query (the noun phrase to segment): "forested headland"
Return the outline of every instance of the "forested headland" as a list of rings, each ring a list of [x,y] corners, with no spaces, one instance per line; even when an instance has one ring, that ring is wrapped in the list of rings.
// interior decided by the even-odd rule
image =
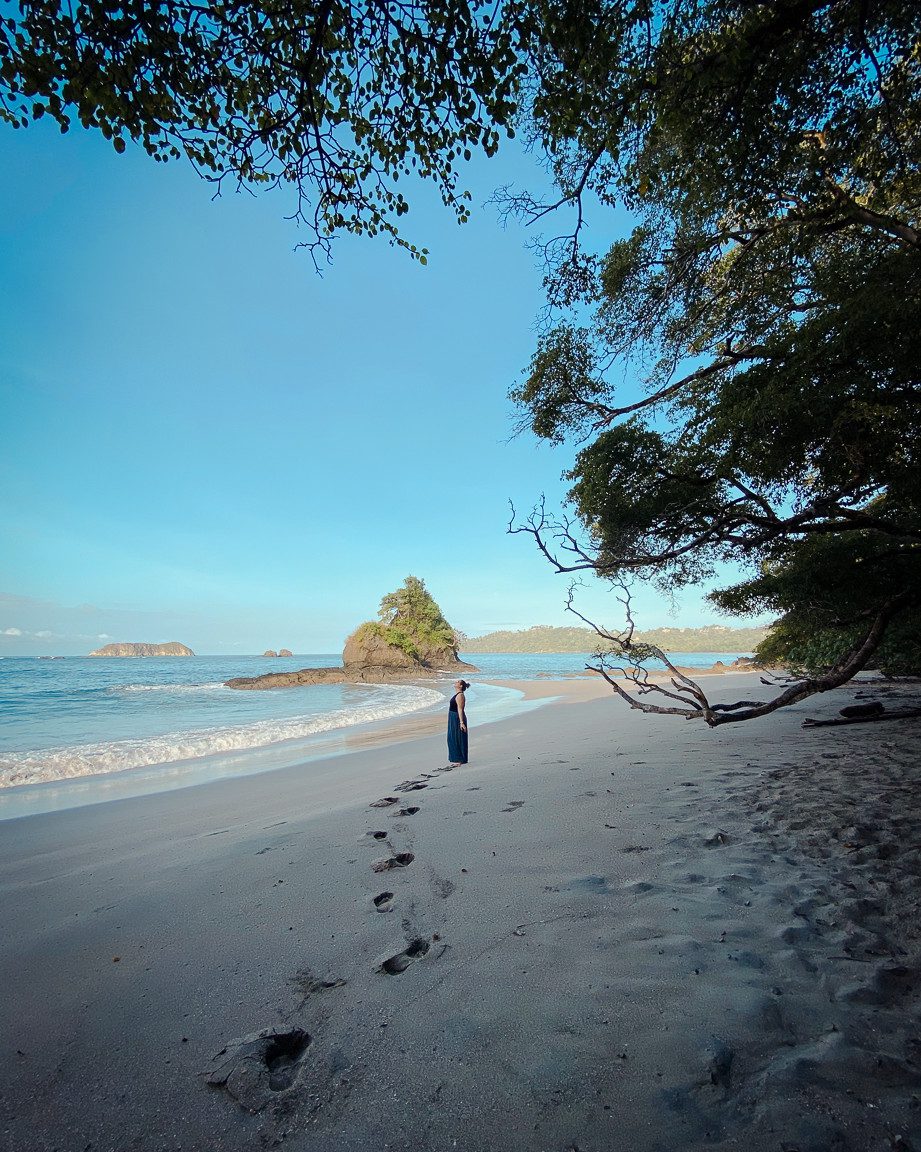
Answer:
[[[599,637],[592,629],[580,627],[556,627],[539,625],[523,630],[508,630],[491,632],[479,637],[458,636],[458,649],[465,654],[516,652],[547,653],[594,652],[599,646]],[[751,653],[768,636],[769,628],[735,628],[718,625],[696,628],[661,628],[635,634],[636,643],[652,645],[670,652]]]

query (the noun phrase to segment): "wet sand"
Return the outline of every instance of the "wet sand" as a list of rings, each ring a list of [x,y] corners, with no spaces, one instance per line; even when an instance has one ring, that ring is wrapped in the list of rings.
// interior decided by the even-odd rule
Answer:
[[[921,814],[921,728],[916,720],[803,730],[803,716],[829,716],[855,696],[845,689],[765,719],[719,729],[630,711],[592,680],[534,688],[560,698],[520,717],[472,730],[470,766],[444,773],[444,733],[361,747],[349,755],[261,775],[0,823],[2,1039],[0,1147],[61,1152],[285,1147],[305,1152],[398,1149],[479,1152],[730,1149],[818,1152],[921,1148]],[[712,691],[723,699],[766,693],[756,676],[728,676]],[[878,698],[918,695],[918,688],[872,686]]]

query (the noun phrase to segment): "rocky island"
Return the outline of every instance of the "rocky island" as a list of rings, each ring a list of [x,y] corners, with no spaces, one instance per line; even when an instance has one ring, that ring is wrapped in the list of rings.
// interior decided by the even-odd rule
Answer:
[[[363,622],[347,639],[344,648],[342,666],[274,673],[253,677],[239,677],[224,682],[227,687],[247,690],[264,689],[323,683],[387,682],[432,677],[445,672],[475,672],[477,668],[458,659],[455,633],[420,578],[408,575],[401,588],[382,597],[377,621]]]
[[[90,653],[89,657],[137,657],[186,656],[191,657],[196,654],[188,647],[178,642],[169,642],[161,644],[139,643],[112,643]]]

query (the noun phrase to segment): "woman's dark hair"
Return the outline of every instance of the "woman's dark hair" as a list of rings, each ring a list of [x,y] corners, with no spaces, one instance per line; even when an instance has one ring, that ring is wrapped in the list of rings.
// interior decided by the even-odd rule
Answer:
[[[460,690],[465,691],[470,687],[470,683],[460,678],[459,682],[463,688]]]

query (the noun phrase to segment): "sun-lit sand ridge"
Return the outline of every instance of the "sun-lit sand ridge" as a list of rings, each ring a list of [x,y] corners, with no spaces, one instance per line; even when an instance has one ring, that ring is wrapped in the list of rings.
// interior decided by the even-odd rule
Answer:
[[[525,716],[472,730],[472,765],[444,774],[443,733],[377,746],[302,768],[2,823],[0,846],[5,928],[0,947],[5,1042],[0,1133],[9,1149],[250,1149],[281,1140],[291,1149],[549,1149],[907,1149],[921,1140],[918,1015],[921,831],[917,814],[919,729],[912,721],[804,731],[803,716],[831,713],[854,696],[843,690],[762,721],[719,729],[632,713],[587,680]],[[767,691],[748,675],[728,677],[715,691],[725,698]],[[897,685],[873,690],[886,699],[910,692]]]

